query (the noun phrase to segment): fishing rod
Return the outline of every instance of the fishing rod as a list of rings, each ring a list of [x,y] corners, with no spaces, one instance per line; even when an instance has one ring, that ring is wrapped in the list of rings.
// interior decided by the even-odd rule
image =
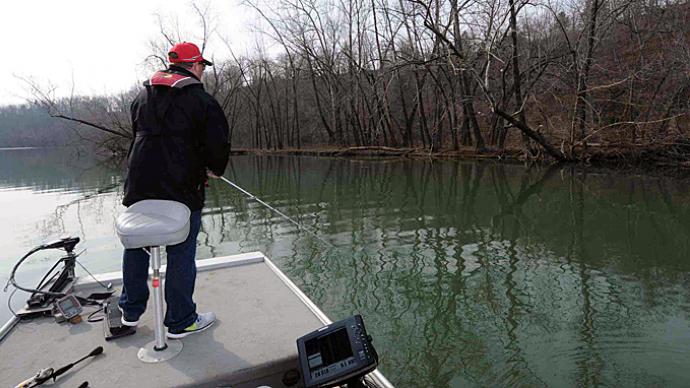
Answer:
[[[16,385],[15,388],[25,388],[36,387],[46,382],[52,378],[54,383],[60,375],[65,373],[77,364],[88,358],[97,356],[103,353],[103,346],[99,346],[87,355],[74,362],[64,366],[55,371],[53,368],[47,368],[40,371],[33,377]],[[85,386],[83,382],[80,386],[81,387]]]
[[[314,229],[303,225],[294,220],[277,209],[271,206],[259,198],[223,176],[218,177],[232,187],[236,189],[274,212],[298,227],[298,229],[305,230],[311,234],[320,241],[326,244],[331,247],[335,247],[332,243],[320,237]]]

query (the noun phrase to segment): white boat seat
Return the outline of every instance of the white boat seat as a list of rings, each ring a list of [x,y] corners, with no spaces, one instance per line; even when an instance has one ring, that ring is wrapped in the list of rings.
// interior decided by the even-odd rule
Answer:
[[[176,245],[186,240],[189,233],[191,212],[187,206],[179,202],[167,200],[142,200],[132,205],[116,219],[116,231],[123,245],[127,249]]]

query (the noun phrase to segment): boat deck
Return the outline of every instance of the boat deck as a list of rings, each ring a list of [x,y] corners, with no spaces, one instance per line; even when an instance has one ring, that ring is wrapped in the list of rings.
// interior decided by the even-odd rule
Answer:
[[[93,387],[160,387],[189,386],[256,387],[262,385],[283,387],[281,380],[286,370],[297,369],[296,338],[331,322],[315,305],[260,252],[244,254],[197,261],[198,271],[195,294],[198,311],[215,311],[218,321],[206,332],[182,338],[184,347],[181,353],[170,361],[154,364],[142,363],[137,357],[138,349],[153,339],[152,301],[142,317],[136,334],[107,342],[103,339],[103,322],[87,323],[86,316],[94,307],[85,307],[84,321],[78,325],[58,324],[50,317],[19,323],[0,343],[0,386],[13,386],[46,367],[59,368],[84,356],[98,346],[103,346],[104,354],[79,364],[49,386],[76,387],[86,381]],[[86,280],[75,288],[80,296],[103,290],[95,282]],[[117,289],[121,283],[121,274],[117,272],[97,275],[102,282],[112,282]],[[376,371],[379,380],[385,380]]]

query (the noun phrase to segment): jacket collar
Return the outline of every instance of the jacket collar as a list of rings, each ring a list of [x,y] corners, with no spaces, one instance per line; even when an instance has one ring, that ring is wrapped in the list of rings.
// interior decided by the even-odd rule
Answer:
[[[188,76],[192,77],[198,81],[200,81],[200,80],[197,76],[187,69],[184,68],[179,66],[174,65],[170,65],[167,71],[172,72],[186,76]]]

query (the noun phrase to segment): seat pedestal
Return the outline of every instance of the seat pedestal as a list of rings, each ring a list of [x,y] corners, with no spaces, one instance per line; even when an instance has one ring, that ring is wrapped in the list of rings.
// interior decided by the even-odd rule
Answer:
[[[171,339],[166,342],[164,325],[163,320],[163,294],[161,288],[162,285],[160,277],[161,257],[160,247],[150,247],[151,264],[153,272],[152,281],[154,309],[154,331],[155,339],[138,350],[138,358],[142,361],[148,363],[153,363],[165,361],[171,359],[181,352],[183,346],[182,341]]]

